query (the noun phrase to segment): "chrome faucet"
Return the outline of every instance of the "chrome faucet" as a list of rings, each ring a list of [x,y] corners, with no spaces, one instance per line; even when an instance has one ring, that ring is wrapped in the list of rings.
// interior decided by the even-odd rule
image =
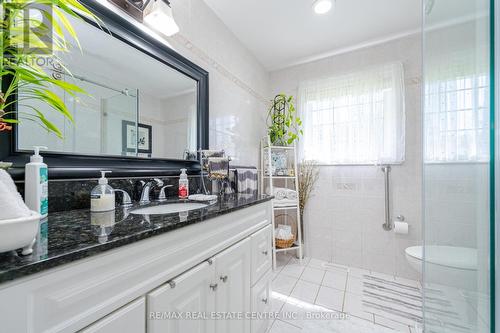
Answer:
[[[122,197],[122,201],[121,206],[125,207],[129,207],[132,206],[132,201],[129,194],[125,191],[121,189],[114,189],[115,192],[120,192],[123,194]]]
[[[171,187],[173,187],[173,185],[166,185],[162,187],[161,187],[158,199],[158,201],[162,202],[167,200],[166,194],[165,193],[165,189]]]
[[[142,204],[146,204],[150,203],[150,191],[152,187],[157,186],[163,186],[163,181],[159,179],[156,178],[151,181],[146,182],[142,181],[140,182],[143,186],[141,195],[139,203]]]

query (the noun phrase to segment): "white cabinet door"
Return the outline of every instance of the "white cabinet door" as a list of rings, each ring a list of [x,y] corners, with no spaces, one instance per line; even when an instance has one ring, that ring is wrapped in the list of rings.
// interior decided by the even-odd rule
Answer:
[[[266,332],[270,322],[269,317],[265,315],[270,314],[271,308],[271,278],[272,274],[270,268],[259,282],[252,287],[251,296],[251,310],[255,317],[251,322],[251,333],[264,333]]]
[[[245,319],[245,315],[250,311],[250,282],[251,278],[250,270],[251,264],[250,241],[248,238],[232,246],[214,257],[213,261],[215,264],[218,287],[216,295],[216,312],[221,313],[241,314],[243,317],[238,319],[220,320],[215,321],[217,333],[250,333],[250,321]]]
[[[146,333],[146,311],[145,298],[142,297],[119,309],[91,325],[80,331],[82,333]]]
[[[153,291],[147,295],[148,309],[148,333],[214,333],[214,321],[199,317],[204,314],[209,314],[214,311],[215,301],[215,295],[217,288],[214,283],[215,273],[214,266],[204,262],[175,278],[169,283]],[[186,318],[189,314],[192,318]]]
[[[252,286],[271,268],[272,262],[272,230],[270,225],[250,236],[251,238],[252,266],[251,265]]]

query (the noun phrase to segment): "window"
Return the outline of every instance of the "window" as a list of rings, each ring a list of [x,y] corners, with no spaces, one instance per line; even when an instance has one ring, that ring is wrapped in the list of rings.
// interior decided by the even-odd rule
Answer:
[[[477,75],[453,75],[446,79],[429,81],[425,86],[425,118],[424,122],[425,162],[437,163],[448,162],[484,162],[489,160],[489,115],[488,78],[487,74]]]
[[[301,141],[301,151],[304,158],[318,161],[323,164],[355,164],[400,163],[404,161],[404,132],[405,120],[403,71],[402,64],[389,64],[359,72],[315,81],[304,82],[299,85],[299,112],[304,124],[304,135]]]

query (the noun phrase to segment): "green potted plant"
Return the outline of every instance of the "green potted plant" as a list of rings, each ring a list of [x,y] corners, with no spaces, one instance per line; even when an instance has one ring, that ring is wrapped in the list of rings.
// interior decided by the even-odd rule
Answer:
[[[294,105],[293,96],[288,96],[283,94],[276,95],[268,112],[268,135],[272,145],[291,145],[294,141],[299,139],[299,135],[303,134],[301,119],[297,116],[297,112]]]
[[[2,55],[0,63],[0,80],[2,84],[0,91],[0,131],[7,131],[12,129],[12,124],[18,123],[22,120],[33,121],[37,123],[47,130],[62,138],[62,133],[57,126],[47,119],[46,110],[49,109],[62,114],[65,118],[73,122],[73,118],[63,100],[53,92],[55,87],[63,92],[73,96],[86,92],[76,85],[52,77],[39,63],[49,60],[53,63],[57,63],[59,68],[66,74],[72,75],[56,55],[70,51],[71,45],[68,40],[70,38],[80,47],[76,33],[66,16],[70,16],[79,19],[86,17],[98,23],[98,18],[77,0],[5,0],[0,5],[0,51]],[[15,105],[28,107],[32,112],[19,112]],[[35,7],[39,15],[28,15]],[[20,87],[23,91],[22,96],[18,97],[17,92]],[[43,40],[43,36],[50,36],[50,42]],[[40,108],[32,105],[43,105],[49,108]],[[49,48],[53,52],[46,52]],[[39,103],[28,103],[35,101]]]

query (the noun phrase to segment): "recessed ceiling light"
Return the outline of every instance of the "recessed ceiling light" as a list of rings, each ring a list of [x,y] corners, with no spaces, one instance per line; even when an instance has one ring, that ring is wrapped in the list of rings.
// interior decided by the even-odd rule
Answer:
[[[333,5],[333,4],[332,0],[316,0],[313,4],[313,8],[315,13],[318,14],[324,14],[328,12],[332,9]]]

